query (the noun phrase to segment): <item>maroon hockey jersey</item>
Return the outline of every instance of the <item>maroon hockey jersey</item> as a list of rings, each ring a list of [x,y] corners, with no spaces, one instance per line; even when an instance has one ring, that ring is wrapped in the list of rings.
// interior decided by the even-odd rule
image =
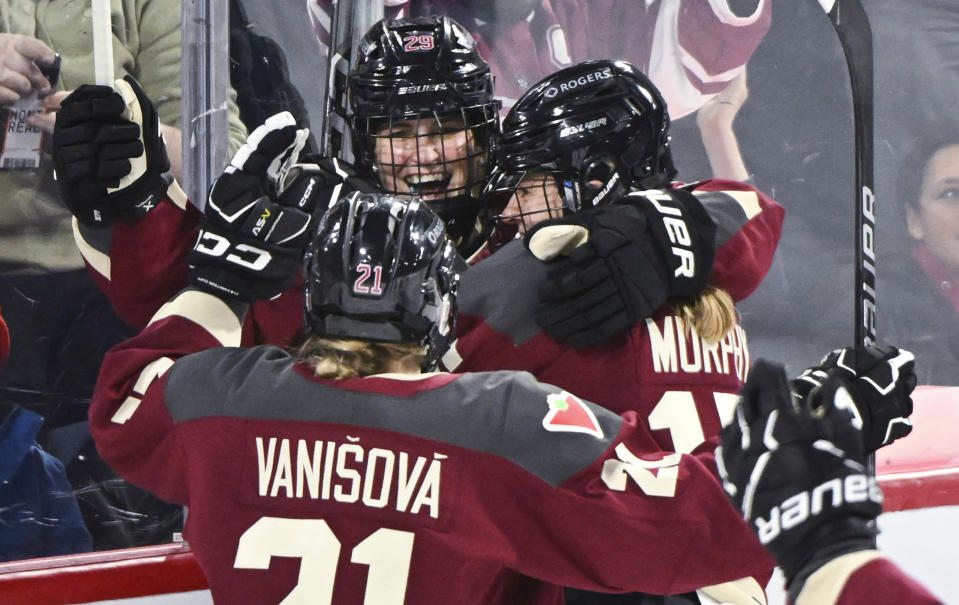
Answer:
[[[660,450],[689,452],[710,436],[714,448],[722,417],[730,417],[749,366],[749,355],[744,333],[739,326],[716,345],[709,345],[687,330],[679,318],[666,307],[634,326],[629,332],[603,345],[577,351],[552,340],[538,328],[532,318],[540,287],[547,282],[548,265],[536,259],[518,242],[513,242],[465,272],[461,285],[456,344],[444,360],[446,368],[467,371],[498,369],[527,370],[543,381],[554,383],[619,413],[629,410],[640,411],[649,422]],[[748,244],[749,239],[760,241],[755,232],[777,233],[782,219],[780,207],[746,185],[725,181],[709,181],[688,186],[717,222],[718,251],[712,281],[727,282],[737,300],[752,290],[736,280],[736,263],[745,263],[748,274],[760,258],[771,258],[774,249],[757,250]]]
[[[635,412],[638,424],[635,437],[647,451],[693,453],[707,469],[715,470],[714,452],[723,423],[730,421],[751,363],[744,330],[738,325],[716,344],[706,343],[669,308],[662,308],[652,316],[636,324],[629,332],[599,346],[577,350],[556,342],[540,330],[533,320],[539,289],[548,284],[548,265],[537,259],[517,240],[476,265],[463,276],[457,327],[458,339],[443,360],[445,366],[454,371],[522,370],[620,413]],[[735,185],[710,183],[688,187],[714,216],[719,216],[717,238],[727,247],[759,213],[761,196],[746,189],[721,191]],[[704,516],[715,503],[700,501],[673,508],[676,516]],[[766,586],[772,566],[755,578],[759,587]],[[716,263],[723,270],[736,261],[727,257]],[[745,532],[742,541],[753,537]],[[717,560],[725,551],[715,552]]]
[[[455,371],[524,370],[617,412],[635,411],[648,431],[647,447],[662,451],[694,452],[701,448],[705,456],[712,458],[723,420],[730,420],[751,363],[745,333],[738,325],[716,344],[708,344],[666,306],[636,325],[627,333],[599,346],[577,350],[552,340],[538,328],[533,319],[539,285],[546,283],[548,266],[535,258],[517,240],[469,270],[470,279],[463,279],[457,329],[458,338],[443,360],[445,367]]]
[[[511,21],[497,19],[505,10],[488,15],[476,10],[474,4],[452,0],[384,0],[384,13],[387,19],[441,13],[457,19],[475,36],[480,53],[487,59],[496,78],[496,93],[508,108],[531,86],[545,76],[571,64],[591,59],[620,59],[628,61],[647,74],[664,96],[673,120],[698,109],[740,74],[770,27],[772,3],[768,0],[755,0],[737,14],[726,0],[681,0],[670,2],[659,0],[538,0],[528,2],[530,13],[523,15],[514,10]],[[331,0],[308,0],[308,8],[314,32],[324,53],[328,47]]]
[[[196,237],[200,214],[176,185],[152,212],[133,224],[121,222],[105,229],[90,229],[74,222],[78,245],[90,272],[111,301],[119,316],[133,327],[142,328],[161,305],[188,284],[187,254]],[[717,248],[710,282],[726,290],[737,300],[745,298],[758,287],[771,265],[782,230],[784,211],[780,205],[749,185],[727,180],[707,180],[686,187],[701,192],[727,192],[714,195],[707,209],[717,225]],[[253,303],[245,319],[243,345],[264,343],[287,347],[301,331],[303,324],[302,279],[298,278],[286,292],[276,299]],[[462,279],[468,283],[471,271],[466,271]],[[477,260],[490,255],[476,254]]]
[[[282,350],[268,345],[247,349],[224,346],[239,342],[240,322],[225,303],[203,292],[185,291],[165,307],[142,333],[112,350],[106,358],[91,409],[91,428],[101,454],[122,476],[167,500],[189,506],[185,532],[218,603],[277,603],[284,599],[313,604],[562,603],[562,584],[592,590],[675,593],[765,571],[771,563],[725,496],[711,470],[695,457],[649,450],[643,425],[634,413],[617,415],[522,373],[388,375],[339,381],[320,379]]]

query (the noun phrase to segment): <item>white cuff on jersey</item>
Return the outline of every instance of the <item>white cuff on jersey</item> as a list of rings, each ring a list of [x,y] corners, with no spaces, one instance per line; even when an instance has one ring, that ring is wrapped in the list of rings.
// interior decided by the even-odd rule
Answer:
[[[528,242],[528,247],[531,253],[542,261],[552,260],[558,256],[570,254],[575,248],[586,243],[589,236],[588,230],[584,226],[563,224],[546,226],[535,231]]]
[[[837,601],[850,576],[857,570],[873,560],[883,557],[882,553],[877,550],[869,549],[846,554],[829,561],[809,576],[796,600],[796,605],[832,605]]]
[[[200,325],[218,340],[222,346],[240,346],[242,325],[241,320],[227,304],[216,296],[197,290],[185,290],[161,307],[150,321],[151,324],[170,316],[180,316]]]

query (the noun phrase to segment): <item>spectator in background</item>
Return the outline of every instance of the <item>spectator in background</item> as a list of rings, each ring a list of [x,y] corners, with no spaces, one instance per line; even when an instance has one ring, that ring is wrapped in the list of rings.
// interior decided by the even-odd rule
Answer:
[[[888,302],[889,318],[883,325],[883,331],[889,330],[899,342],[917,355],[920,384],[952,386],[959,384],[959,131],[947,129],[935,135],[919,139],[901,164],[899,183],[899,195],[904,205],[905,227],[913,246],[907,255],[891,264],[889,273],[891,278],[882,298]]]
[[[90,278],[74,241],[70,213],[57,194],[49,151],[49,138],[60,103],[72,89],[94,80],[92,20],[89,2],[58,2],[50,0],[8,0],[0,8],[0,99],[6,124],[0,175],[0,302],[12,331],[17,334],[7,366],[0,374],[0,400],[10,406],[20,403],[47,418],[39,439],[51,436],[46,430],[69,424],[77,427],[77,440],[57,451],[86,454],[64,461],[76,488],[88,499],[89,512],[112,537],[96,545],[100,548],[131,546],[125,533],[114,531],[132,520],[154,521],[100,491],[120,482],[103,467],[89,468],[97,459],[85,427],[86,408],[106,349],[131,333]],[[180,3],[176,0],[118,0],[111,3],[113,66],[116,76],[135,75],[157,101],[161,128],[169,151],[171,175],[179,173],[180,149]],[[243,142],[245,131],[233,110],[230,115],[233,150]],[[61,62],[53,78],[58,54]]]
[[[1,314],[0,315],[0,369],[1,371],[9,355],[10,345],[10,337],[8,328]]]
[[[253,130],[270,116],[287,110],[301,123],[308,123],[308,116],[303,99],[290,80],[289,70],[284,50],[277,41],[261,33],[256,22],[249,17],[241,0],[230,0],[230,38],[229,43],[231,85],[236,92],[240,119],[248,130]],[[306,149],[312,149],[309,142]]]
[[[91,550],[91,535],[87,529],[63,463],[40,446],[36,439],[44,420],[42,416],[21,406],[14,406],[0,425],[0,561],[86,552]]]
[[[0,417],[4,418],[0,427],[0,561],[85,552],[91,550],[91,537],[86,528],[63,465],[59,460],[42,449],[35,439],[43,421],[42,416],[16,405],[8,414],[5,406],[1,406]],[[10,339],[5,321],[0,314],[0,369],[9,355]]]
[[[0,190],[4,191],[0,221],[0,305],[6,310],[8,324],[21,336],[16,342],[10,370],[0,384],[22,391],[67,393],[82,398],[90,395],[103,352],[121,337],[128,335],[83,269],[83,262],[72,238],[71,215],[58,198],[54,184],[47,137],[40,134],[51,131],[59,104],[72,89],[95,78],[90,4],[27,0],[16,0],[6,4],[0,36],[0,103],[16,128],[36,136],[29,141],[17,140],[28,148],[13,156],[11,149],[12,139],[5,141],[0,174]],[[172,0],[123,0],[112,5],[114,71],[118,77],[133,74],[158,102],[158,110],[171,161],[171,174],[178,175],[180,154],[180,28],[179,3]],[[52,66],[57,52],[62,58],[56,83],[50,82],[40,70]],[[230,128],[237,148],[246,134],[242,126],[234,116]]]
[[[479,53],[487,59],[496,78],[496,91],[506,109],[535,82],[558,69],[589,59],[620,59],[628,61],[647,74],[664,95],[674,120],[696,111],[739,75],[771,26],[771,0],[680,0],[676,2],[619,0],[427,0],[384,0],[384,16],[391,19],[443,13],[463,23],[476,39]],[[306,0],[314,31],[324,51],[329,42],[330,0]]]

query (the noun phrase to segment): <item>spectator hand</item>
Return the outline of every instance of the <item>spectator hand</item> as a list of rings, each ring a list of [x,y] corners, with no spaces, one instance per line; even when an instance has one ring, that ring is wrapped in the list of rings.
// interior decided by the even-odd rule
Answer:
[[[881,513],[882,495],[875,478],[867,474],[861,433],[853,424],[853,418],[847,410],[853,407],[846,381],[837,375],[829,376],[820,387],[818,408],[794,407],[783,367],[759,359],[752,368],[733,422],[722,431],[720,447],[716,451],[716,460],[725,490],[782,569],[788,583],[829,559],[842,554],[875,547],[874,519]]]
[[[731,128],[735,118],[748,97],[747,72],[743,70],[739,75],[732,79],[726,87],[706,103],[698,110],[696,118],[698,126],[701,130],[705,129],[722,127]]]
[[[32,37],[18,34],[0,33],[0,106],[11,105],[34,90],[44,93],[49,92],[51,84],[40,71],[38,64],[49,65],[54,61],[55,53],[43,42]]]
[[[191,282],[200,289],[218,296],[248,302],[274,298],[287,289],[302,261],[302,256],[309,234],[310,212],[317,201],[310,184],[316,176],[293,168],[308,135],[308,129],[298,129],[292,114],[284,111],[269,118],[253,132],[212,186],[198,239],[188,258],[191,268]],[[289,183],[279,192],[277,183]]]
[[[27,122],[31,125],[41,129],[48,133],[52,133],[54,129],[56,117],[63,100],[69,96],[73,91],[58,91],[43,98],[41,105],[42,111],[32,114],[27,118]]]
[[[130,76],[115,81],[115,88],[97,85],[83,85],[63,100],[57,115],[53,136],[53,156],[57,180],[62,198],[79,221],[90,226],[107,226],[118,220],[134,221],[144,215],[161,201],[169,184],[168,172],[170,167],[155,108],[138,83]]]
[[[540,302],[534,315],[538,325],[552,338],[578,348],[599,344],[627,330],[638,321],[650,315],[670,297],[695,297],[706,287],[714,256],[715,225],[698,200],[685,190],[633,193],[614,204],[583,210],[568,217],[543,221],[527,232],[524,241],[532,253],[542,260],[550,260],[549,279],[540,289]],[[558,229],[566,229],[574,239],[572,251],[565,249],[556,257],[556,243]]]
[[[897,439],[905,436],[911,432],[912,424],[909,418],[914,408],[910,395],[916,385],[917,380],[914,369],[914,357],[912,353],[889,346],[865,348],[863,359],[856,359],[856,350],[849,348],[832,351],[818,365],[808,369],[791,382],[793,394],[801,404],[815,409],[822,405],[820,393],[822,386],[827,379],[834,376],[843,380],[852,394],[855,406],[850,411],[854,414],[856,422],[862,430],[866,453],[871,453]]]

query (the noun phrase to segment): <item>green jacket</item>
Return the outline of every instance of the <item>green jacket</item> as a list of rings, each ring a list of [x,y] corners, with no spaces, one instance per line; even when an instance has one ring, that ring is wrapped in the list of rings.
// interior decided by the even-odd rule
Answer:
[[[0,171],[0,271],[8,273],[38,273],[82,268],[83,262],[74,244],[69,213],[58,197],[47,139],[44,158],[38,170]],[[176,127],[180,126],[180,25],[180,0],[111,0],[115,78],[129,74],[136,78],[156,105],[161,123]],[[63,57],[58,90],[72,90],[85,83],[94,83],[94,73],[91,0],[0,0],[1,31],[29,35],[41,40]],[[247,136],[235,105],[231,103],[230,122],[231,153],[239,147]]]

